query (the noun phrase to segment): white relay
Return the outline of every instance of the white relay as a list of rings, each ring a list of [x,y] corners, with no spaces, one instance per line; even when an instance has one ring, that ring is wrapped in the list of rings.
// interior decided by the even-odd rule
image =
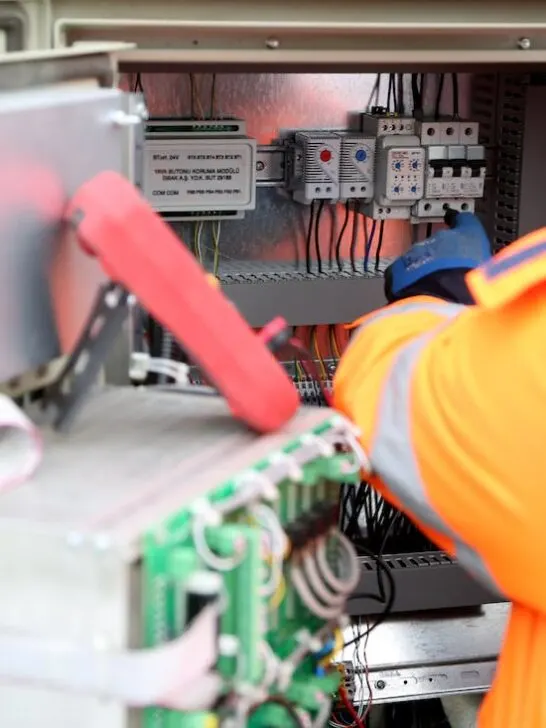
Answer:
[[[206,139],[147,140],[144,145],[142,186],[144,195],[158,212],[171,212],[190,211],[194,212],[251,210],[255,208],[256,184],[256,141],[251,138]]]
[[[376,187],[376,201],[383,205],[410,205],[423,197],[425,184],[425,151],[420,145],[417,137],[407,136],[383,137],[377,160]]]

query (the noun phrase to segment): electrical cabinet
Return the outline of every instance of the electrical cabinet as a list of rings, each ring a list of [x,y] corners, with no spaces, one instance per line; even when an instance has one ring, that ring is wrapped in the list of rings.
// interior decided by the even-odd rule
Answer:
[[[385,3],[366,3],[366,15],[347,0],[331,8],[317,7],[311,38],[308,10],[285,4],[254,6],[232,2],[212,13],[208,3],[159,3],[150,20],[149,5],[136,0],[131,16],[114,2],[99,19],[85,2],[63,5],[54,0],[47,35],[78,63],[76,44],[138,41],[137,47],[118,47],[119,75],[102,64],[98,75],[103,86],[118,81],[131,112],[136,101],[144,101],[150,115],[130,154],[116,160],[209,271],[219,278],[227,295],[256,329],[280,313],[307,342],[321,383],[327,388],[348,337],[344,325],[384,304],[383,271],[394,257],[441,226],[446,208],[479,213],[496,250],[545,222],[537,191],[542,155],[540,114],[546,89],[540,70],[546,65],[545,11],[540,3],[494,13],[481,2],[424,10],[413,4],[394,13]],[[445,693],[486,690],[490,683],[508,609],[457,572],[458,607],[488,602],[483,619],[476,615],[463,622],[437,619],[448,657],[441,670],[417,649],[405,656],[395,649],[382,663],[384,642],[402,644],[404,635],[416,635],[413,647],[427,639],[418,618],[377,629],[370,653],[373,701],[378,703]],[[445,576],[454,567],[421,541],[418,549],[387,554],[404,560],[394,577],[423,585],[411,608],[447,608],[450,589],[435,590],[435,568]],[[322,398],[317,384],[297,362],[285,362],[305,402],[318,404]],[[7,373],[3,387],[15,395],[40,362],[21,358]],[[157,327],[140,319],[131,334],[146,345],[155,346]],[[375,615],[357,592],[349,606],[355,617]],[[223,658],[234,661],[235,647],[226,631]],[[50,331],[46,359],[62,352]],[[112,708],[107,717],[117,728],[126,717]],[[4,89],[14,88],[16,74],[0,74]],[[368,703],[367,688],[357,687],[355,700]],[[8,696],[19,707],[25,702],[15,687]],[[184,356],[173,341],[167,341],[169,356]],[[345,650],[342,661],[357,662],[356,650]],[[453,634],[473,634],[459,646]],[[506,33],[506,24],[517,19],[517,31]],[[129,579],[124,586],[119,605],[129,595]],[[34,31],[35,47],[48,44]],[[199,371],[192,371],[192,382],[201,383]],[[202,163],[214,155],[214,170]],[[85,157],[91,168],[102,161]],[[39,377],[28,389],[45,383]]]

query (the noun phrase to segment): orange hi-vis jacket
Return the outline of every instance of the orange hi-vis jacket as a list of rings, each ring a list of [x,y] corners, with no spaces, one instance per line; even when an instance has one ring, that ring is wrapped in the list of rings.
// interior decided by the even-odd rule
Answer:
[[[546,728],[546,428],[546,228],[523,238],[466,276],[477,305],[466,307],[425,296],[405,299],[364,317],[340,364],[334,383],[334,402],[361,430],[361,443],[371,465],[365,477],[393,504],[405,512],[440,546],[489,587],[493,585],[513,603],[494,684],[482,707],[479,728]]]

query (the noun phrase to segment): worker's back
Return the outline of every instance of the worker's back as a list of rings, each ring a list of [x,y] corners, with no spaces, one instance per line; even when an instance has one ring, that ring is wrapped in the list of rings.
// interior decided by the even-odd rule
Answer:
[[[406,299],[366,318],[343,360],[335,384],[336,403],[362,429],[362,443],[371,460],[372,481],[417,520],[436,541],[482,579],[493,582],[515,604],[494,690],[483,711],[481,725],[490,728],[546,728],[546,580],[542,574],[546,559],[546,490],[543,484],[546,450],[542,424],[546,407],[546,253],[540,244],[546,240],[546,229],[515,244],[510,250],[470,274],[469,281],[478,305],[467,308],[422,296]]]

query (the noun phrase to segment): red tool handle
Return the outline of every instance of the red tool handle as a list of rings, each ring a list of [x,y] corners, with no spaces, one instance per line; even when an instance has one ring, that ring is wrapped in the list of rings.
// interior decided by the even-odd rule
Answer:
[[[295,413],[299,405],[298,393],[285,372],[273,355],[251,330],[233,305],[207,279],[203,270],[185,246],[142,197],[130,182],[114,172],[103,172],[83,185],[72,198],[67,213],[68,219],[75,225],[80,243],[88,253],[96,256],[107,275],[133,293],[145,309],[175,336],[227,400],[233,414],[258,432],[272,432],[283,426]]]

